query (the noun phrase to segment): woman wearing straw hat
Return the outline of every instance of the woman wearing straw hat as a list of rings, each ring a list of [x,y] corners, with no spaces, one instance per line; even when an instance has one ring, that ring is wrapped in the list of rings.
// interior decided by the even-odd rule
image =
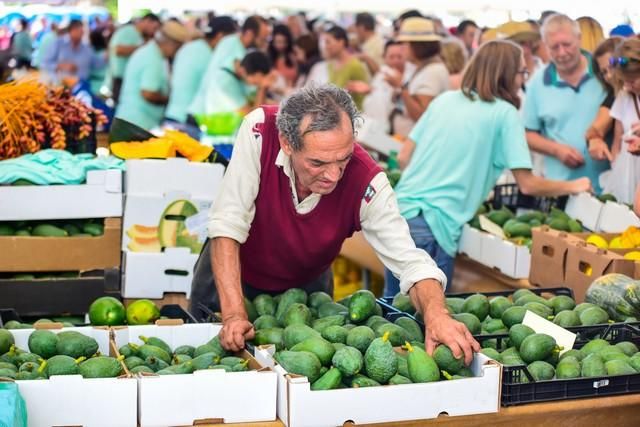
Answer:
[[[449,89],[449,73],[440,56],[441,46],[440,41],[442,37],[436,33],[433,21],[426,18],[412,17],[403,21],[398,34],[396,41],[407,43],[409,61],[416,66],[416,70],[408,81],[404,81],[401,75],[389,75],[386,80],[396,91],[395,99],[397,106],[391,120],[392,133],[399,134],[404,136],[408,135],[415,123],[426,110],[433,99],[442,93]]]

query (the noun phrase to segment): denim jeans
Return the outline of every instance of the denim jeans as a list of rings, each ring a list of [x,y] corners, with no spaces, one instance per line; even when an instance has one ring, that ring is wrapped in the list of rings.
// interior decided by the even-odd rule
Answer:
[[[439,245],[432,233],[422,214],[421,214],[407,221],[411,235],[417,247],[426,251],[436,263],[437,265],[446,275],[448,284],[452,282],[454,263],[454,258],[447,254]],[[390,270],[385,268],[385,282],[384,297],[392,297],[400,291],[399,284],[399,280],[394,277]]]

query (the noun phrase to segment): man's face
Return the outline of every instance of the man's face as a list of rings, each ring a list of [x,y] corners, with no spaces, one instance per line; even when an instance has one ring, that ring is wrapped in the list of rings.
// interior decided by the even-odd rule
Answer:
[[[407,58],[407,47],[402,44],[398,44],[394,45],[388,46],[384,56],[384,63],[388,66],[399,71],[403,71]]]
[[[365,26],[357,25],[354,28],[355,33],[357,37],[359,43],[362,43],[366,41],[367,33],[367,32],[364,27]]]
[[[258,34],[256,34],[254,42],[255,46],[259,49],[265,49],[268,45],[268,41],[270,37],[271,33],[271,26],[267,23],[262,22],[259,30]]]
[[[322,36],[324,41],[324,54],[327,59],[331,59],[335,58],[340,55],[340,54],[344,48],[344,44],[342,40],[338,40],[331,35],[327,33]]]
[[[260,72],[255,73],[247,75],[245,69],[240,66],[239,73],[241,77],[242,77],[246,84],[252,86],[259,87],[263,85],[267,76]]]
[[[74,43],[77,44],[81,42],[84,34],[84,30],[83,26],[77,26],[69,30],[69,36],[70,40]]]
[[[544,41],[551,56],[551,60],[556,66],[559,71],[564,72],[571,72],[576,70],[580,63],[581,54],[580,51],[580,40],[579,36],[575,34],[570,26],[564,25],[556,29],[556,31],[547,33]]]
[[[290,156],[296,179],[296,188],[322,195],[330,194],[336,187],[343,174],[346,167],[352,156],[354,148],[354,138],[352,126],[347,114],[343,112],[340,124],[337,128],[329,131],[313,132],[303,135],[303,148],[299,151],[293,151],[281,135],[280,140],[281,147],[286,154]],[[310,125],[310,118],[305,118],[300,125],[302,132]]]
[[[471,49],[472,48],[475,37],[476,32],[478,29],[477,27],[472,25],[467,25],[463,33],[459,36],[462,41],[467,48],[467,49]]]
[[[142,22],[142,34],[145,39],[147,39],[152,38],[155,34],[160,28],[160,23],[150,19],[144,19]]]

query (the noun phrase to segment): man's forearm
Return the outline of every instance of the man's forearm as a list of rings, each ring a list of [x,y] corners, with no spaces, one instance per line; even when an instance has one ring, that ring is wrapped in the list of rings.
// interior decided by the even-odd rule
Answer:
[[[431,279],[427,279],[416,283],[410,290],[409,293],[412,302],[418,311],[423,314],[425,323],[428,324],[428,319],[443,315],[448,315],[448,311],[446,308],[445,298],[442,286],[438,281]]]
[[[159,92],[155,92],[144,90],[142,90],[141,93],[142,97],[149,102],[156,105],[166,105],[168,101],[168,96],[165,95]]]
[[[247,315],[245,310],[241,282],[240,257],[239,253],[240,249],[239,243],[231,238],[219,237],[212,240],[211,257],[211,263],[217,291],[219,298],[223,321],[226,319],[234,317],[241,317],[246,319]]]
[[[544,137],[539,133],[534,131],[526,131],[526,138],[530,149],[537,152],[547,155],[551,156],[556,157],[557,153],[557,143],[551,140]]]

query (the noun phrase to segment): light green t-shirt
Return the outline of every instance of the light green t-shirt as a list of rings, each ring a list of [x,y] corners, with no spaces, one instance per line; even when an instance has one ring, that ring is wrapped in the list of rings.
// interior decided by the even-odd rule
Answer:
[[[208,88],[208,96],[216,102],[207,103],[206,115],[218,113],[229,112],[236,112],[248,104],[248,99],[250,88],[227,68],[222,69],[217,69],[212,75],[212,80]]]
[[[119,102],[116,112],[116,117],[126,120],[148,130],[160,124],[164,114],[164,106],[150,103],[142,97],[141,90],[156,92],[168,95],[169,91],[169,83],[168,64],[155,41],[151,41],[134,52],[129,61],[126,68]]]
[[[354,57],[353,57],[343,66],[336,71],[332,62],[328,62],[329,80],[330,82],[341,88],[345,88],[348,82],[353,81],[358,81],[369,82],[369,74],[365,66],[361,61]],[[359,110],[363,110],[363,105],[364,95],[360,94],[353,94],[352,97]]]
[[[31,60],[32,52],[32,39],[27,31],[20,31],[14,35],[12,49],[12,54],[17,57],[24,60]]]
[[[189,107],[188,112],[193,115],[200,114],[204,114],[207,110],[207,104],[209,100],[214,103],[214,99],[208,96],[207,92],[210,84],[213,80],[213,75],[221,68],[227,68],[233,71],[235,62],[242,60],[246,54],[246,49],[240,40],[240,35],[234,34],[225,37],[217,44],[210,58],[205,75],[202,79],[195,98]]]
[[[42,63],[45,56],[54,46],[58,36],[55,31],[50,30],[42,36],[39,46],[35,55],[31,64],[38,69]]]
[[[519,113],[514,106],[503,100],[488,102],[478,100],[472,101],[459,90],[444,93],[435,98],[416,124],[408,137],[417,144],[413,155],[395,190],[401,213],[408,220],[422,213],[439,245],[451,256],[455,255],[463,225],[471,219],[479,206],[486,198],[504,169],[532,169],[531,159],[525,136],[525,130]]]
[[[127,57],[116,55],[116,47],[120,45],[125,46],[138,46],[143,44],[144,40],[141,34],[139,33],[134,24],[126,24],[118,29],[113,35],[109,43],[109,71],[112,78],[122,78],[124,75],[126,66],[131,56]]]
[[[212,51],[210,46],[205,40],[199,39],[186,44],[179,49],[174,59],[171,80],[171,91],[169,103],[167,107],[166,116],[174,120],[184,123],[186,120],[188,108],[193,101],[195,97],[201,82],[205,74]]]

